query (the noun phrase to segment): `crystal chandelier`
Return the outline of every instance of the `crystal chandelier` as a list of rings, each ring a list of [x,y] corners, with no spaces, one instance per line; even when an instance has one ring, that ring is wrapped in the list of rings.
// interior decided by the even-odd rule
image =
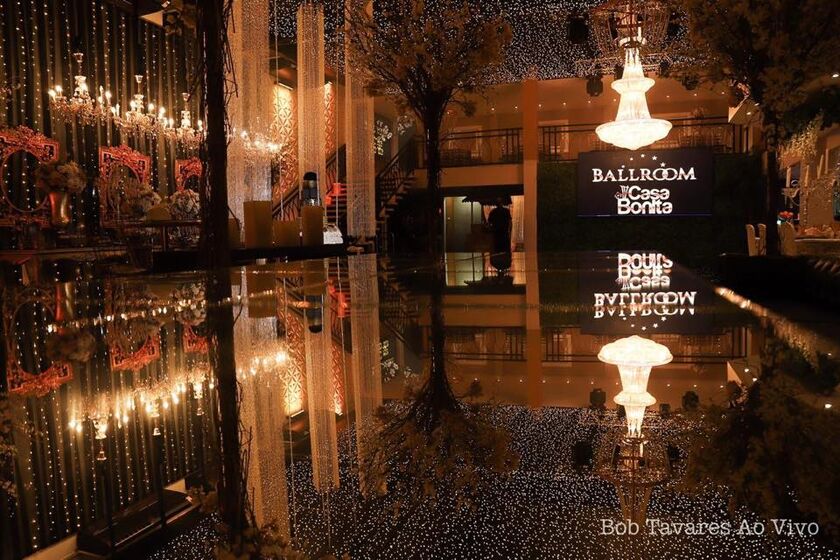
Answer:
[[[615,120],[602,124],[596,128],[596,133],[601,140],[619,147],[634,150],[651,144],[666,137],[672,126],[668,120],[651,118],[645,94],[656,82],[651,78],[645,77],[642,65],[639,47],[643,41],[640,35],[632,40],[627,40],[625,47],[625,63],[621,79],[614,81],[611,86],[620,96],[618,111]]]
[[[111,107],[111,92],[100,87],[99,95],[95,100],[90,94],[87,78],[82,72],[84,53],[77,52],[72,54],[78,68],[78,72],[74,77],[75,88],[71,97],[65,96],[61,85],[56,85],[48,91],[52,111],[58,117],[68,121],[78,120],[85,124],[93,124],[107,121],[118,114],[118,107]]]
[[[234,135],[232,139],[238,139],[240,148],[245,159],[250,162],[258,162],[273,159],[280,154],[282,148],[282,144],[278,143],[261,133],[246,130],[242,130],[237,133],[234,130]]]
[[[150,102],[146,105],[144,99],[144,95],[140,93],[144,76],[139,74],[135,76],[138,93],[133,94],[133,99],[129,102],[130,109],[126,112],[125,116],[118,121],[118,126],[129,133],[142,134],[154,137],[165,130],[171,122],[166,117],[166,109],[162,106],[156,108],[155,104]]]
[[[176,126],[175,118],[167,117],[166,109],[153,103],[146,103],[145,96],[141,93],[144,76],[139,74],[135,76],[137,92],[133,94],[129,106],[129,110],[122,115],[120,105],[111,103],[112,97],[111,91],[99,86],[99,94],[95,99],[91,95],[87,78],[82,72],[83,53],[77,52],[73,56],[78,66],[78,74],[74,76],[75,87],[71,97],[65,96],[61,85],[55,85],[49,92],[51,112],[57,117],[70,123],[77,122],[87,125],[114,124],[124,133],[159,137],[176,142],[188,149],[197,149],[203,140],[204,132],[202,122],[198,120],[197,127],[193,127],[191,113],[186,105],[190,94],[182,93],[186,107],[181,112],[180,126]]]
[[[185,92],[181,94],[184,101],[184,108],[181,112],[180,126],[175,128],[171,118],[164,132],[166,137],[179,143],[190,149],[197,149],[203,139],[204,134],[202,120],[197,120],[197,128],[193,127],[191,113],[188,107],[189,98],[189,94]]]

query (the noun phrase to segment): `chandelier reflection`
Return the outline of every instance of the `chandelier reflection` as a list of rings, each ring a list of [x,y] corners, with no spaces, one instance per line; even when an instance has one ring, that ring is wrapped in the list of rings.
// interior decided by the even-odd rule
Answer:
[[[628,437],[639,438],[642,434],[641,430],[646,408],[657,401],[647,390],[648,381],[652,367],[664,365],[670,362],[673,358],[668,348],[651,340],[634,335],[605,345],[599,352],[598,357],[600,361],[618,366],[621,380],[622,390],[614,399],[615,403],[624,407],[626,414]]]
[[[615,485],[623,518],[642,524],[645,520],[652,488],[668,478],[670,470],[664,445],[642,435],[642,426],[646,408],[657,401],[647,390],[651,368],[669,363],[673,358],[668,348],[651,340],[633,335],[605,345],[597,355],[601,361],[618,366],[621,380],[622,390],[613,400],[625,408],[627,432],[603,447],[602,456],[596,469],[599,476]]]
[[[121,430],[138,417],[137,413],[143,413],[155,422],[166,412],[187,402],[191,390],[193,403],[192,407],[196,416],[203,416],[206,390],[213,390],[215,386],[206,364],[200,364],[171,378],[164,378],[129,391],[120,391],[115,393],[105,392],[85,400],[79,405],[71,405],[67,427],[72,432],[82,434],[87,423],[93,430],[95,440],[104,440],[107,436],[109,425]]]
[[[245,130],[241,130],[237,133],[235,133],[231,139],[237,141],[240,146],[242,154],[248,162],[256,162],[272,160],[279,155],[282,148],[282,144],[276,142],[266,135],[261,133]]]

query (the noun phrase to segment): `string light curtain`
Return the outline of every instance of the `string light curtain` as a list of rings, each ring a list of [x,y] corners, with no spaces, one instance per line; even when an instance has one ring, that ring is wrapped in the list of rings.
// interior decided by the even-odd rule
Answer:
[[[139,92],[156,105],[166,107],[167,115],[174,116],[187,107],[195,114],[197,94],[185,105],[181,95],[189,90],[192,75],[195,46],[194,34],[186,30],[179,34],[170,34],[158,26],[138,19],[121,4],[104,0],[16,0],[0,2],[0,127],[25,126],[61,142],[61,154],[84,166],[91,183],[98,174],[98,147],[125,144],[153,157],[150,183],[163,197],[174,190],[174,160],[189,157],[190,151],[169,141],[121,132],[116,126],[101,124],[83,126],[78,123],[67,122],[51,113],[48,91],[56,85],[61,85],[70,93],[79,67],[72,56],[75,51],[83,53],[82,74],[86,75],[92,96],[98,95],[100,87],[112,93],[111,103],[126,109],[137,90],[134,75],[143,75],[143,87]],[[38,197],[28,166],[19,164],[16,156],[6,176],[21,197]],[[85,217],[88,227],[96,228],[98,204],[92,188],[88,187],[73,208],[77,220]]]
[[[248,466],[248,490],[258,523],[262,524],[276,522],[282,535],[289,538],[289,503],[285,464],[284,428],[286,411],[284,393],[283,371],[284,365],[277,364],[274,371],[262,371],[253,376],[246,376],[242,383],[242,394],[241,415],[244,428],[251,436],[250,460]]]
[[[279,84],[274,86],[274,120],[272,128],[272,135],[281,146],[278,160],[279,170],[279,178],[275,184],[272,199],[275,205],[283,202],[292,187],[296,187],[298,183],[297,117],[294,90]]]
[[[272,112],[274,107],[273,84],[269,71],[269,0],[233,0],[233,25],[229,25],[228,32],[237,93],[230,98],[228,108],[232,137],[229,149],[227,181],[229,206],[236,217],[243,223],[243,204],[246,200],[271,200],[271,153],[251,148],[250,143],[255,138],[270,138],[270,130],[273,123]]]
[[[257,520],[262,523],[274,520],[281,522],[288,517],[288,504],[285,481],[285,451],[283,445],[283,413],[285,409],[282,388],[282,370],[286,367],[274,359],[277,346],[276,319],[266,308],[273,307],[274,299],[256,295],[262,291],[265,274],[252,269],[249,273],[240,272],[240,285],[249,298],[248,303],[234,308],[234,347],[238,380],[242,389],[240,416],[245,435],[243,443],[250,437],[250,450],[247,477],[248,492]]]
[[[301,3],[297,13],[298,43],[297,57],[298,71],[298,88],[297,93],[298,115],[298,167],[299,177],[310,171],[316,172],[319,179],[321,201],[325,198],[327,186],[326,181],[326,140],[324,68],[324,15],[322,5],[309,1]]]
[[[356,426],[357,447],[359,455],[359,463],[363,464],[362,457],[366,451],[364,443],[374,420],[374,413],[382,403],[382,390],[379,322],[379,302],[376,257],[373,253],[349,258],[351,305],[352,364]],[[360,479],[362,493],[367,491],[365,480]]]
[[[326,288],[326,261],[309,261],[306,265],[308,269],[305,275],[306,286],[304,290],[307,300],[320,297],[321,318],[315,323],[314,316],[318,314],[313,310],[307,309],[304,332],[306,373],[306,386],[311,448],[313,483],[316,489],[321,492],[326,492],[339,486],[338,456],[338,444],[335,414],[334,386],[332,374],[332,350],[331,313],[330,306],[324,303]],[[322,324],[319,332],[315,327],[316,323]]]
[[[113,334],[118,330],[123,337],[132,333],[132,325],[118,319],[106,326],[95,322],[111,312],[118,317],[125,309],[124,298],[114,296],[103,280],[20,288],[9,287],[0,298],[6,319],[0,322],[0,341],[8,341],[15,352],[6,351],[4,366],[9,371],[10,359],[27,368],[49,365],[46,349],[51,324],[71,325],[78,320],[80,335],[72,342],[63,343],[85,348],[78,340],[90,339],[91,355],[83,362],[72,363],[72,378],[47,393],[27,392],[13,401],[15,462],[18,500],[9,503],[0,520],[0,551],[8,543],[20,543],[16,553],[23,557],[58,542],[85,526],[106,523],[106,496],[100,485],[102,468],[110,481],[110,506],[113,516],[154,493],[159,480],[165,487],[191,473],[209,472],[214,459],[209,447],[216,428],[211,415],[200,412],[212,409],[214,393],[205,381],[198,392],[195,383],[207,371],[200,354],[185,351],[184,324],[167,320],[160,328],[160,357],[138,369],[115,369],[111,360]],[[155,420],[143,404],[153,395],[163,399]],[[100,435],[96,422],[107,415],[107,424]],[[156,462],[162,462],[162,477],[157,477]],[[145,290],[149,293],[163,286],[151,284]],[[158,426],[161,440],[153,438],[154,426]],[[97,460],[99,450],[104,451],[103,461]],[[24,313],[9,312],[10,308],[28,311]],[[203,374],[190,380],[192,371]]]
[[[348,39],[345,45],[345,70],[346,152],[348,219],[348,235],[357,238],[373,238],[376,232],[375,213],[375,186],[374,133],[374,105],[372,97],[367,94],[362,76],[357,71],[357,67],[351,62],[351,46]],[[357,9],[372,10],[372,2],[366,2],[364,6],[351,2],[346,5],[346,10]]]

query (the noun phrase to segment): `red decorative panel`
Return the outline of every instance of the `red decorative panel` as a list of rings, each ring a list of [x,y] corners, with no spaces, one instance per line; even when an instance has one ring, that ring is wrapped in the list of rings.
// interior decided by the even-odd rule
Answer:
[[[303,317],[297,310],[287,310],[284,315],[286,330],[286,336],[289,354],[288,368],[285,380],[286,403],[292,413],[292,407],[296,404],[302,408],[307,399],[306,385],[306,370],[305,365],[306,359],[305,336],[304,331],[305,327]]]
[[[191,325],[185,325],[183,330],[182,341],[185,352],[196,353],[202,353],[206,354],[209,350],[209,346],[208,339],[195,333],[195,331]]]
[[[336,150],[336,88],[330,81],[324,86],[325,124],[325,156],[329,159]]]
[[[334,392],[334,400],[335,412],[339,414],[343,414],[345,410],[344,393],[344,371],[345,365],[343,345],[343,341],[332,338],[332,376]]]
[[[180,191],[184,190],[186,184],[189,179],[195,177],[200,181],[203,176],[203,165],[200,159],[196,157],[193,157],[185,160],[176,160],[175,165],[175,182],[176,190]]]
[[[39,373],[29,372],[22,368],[17,358],[17,350],[15,329],[16,319],[22,306],[29,303],[40,303],[54,318],[56,306],[56,292],[44,289],[32,289],[12,294],[8,292],[3,301],[2,309],[5,335],[6,367],[8,387],[9,392],[24,395],[41,396],[73,379],[73,369],[70,363],[64,362],[54,362],[45,370]]]
[[[111,176],[114,171],[121,166],[128,167],[141,183],[148,182],[151,170],[151,157],[140,153],[127,146],[122,145],[114,147],[99,147],[99,162],[100,184],[99,188],[100,206],[100,221],[102,226],[106,228],[113,228],[118,224],[118,210],[119,206],[118,193],[109,192]]]
[[[17,152],[24,152],[32,155],[40,162],[49,162],[59,160],[59,142],[51,139],[26,127],[21,127],[0,130],[0,170],[4,169],[10,157]],[[31,223],[35,223],[43,226],[49,223],[47,204],[48,198],[45,194],[43,199],[32,209],[17,208],[9,195],[9,185],[5,185],[4,174],[0,174],[0,225],[13,225]]]
[[[297,132],[297,111],[294,92],[282,86],[275,86],[274,109],[274,118],[271,131],[272,135],[281,146],[278,163],[279,180],[275,182],[272,195],[272,200],[274,205],[280,204],[281,194],[285,197],[289,196],[291,189],[298,189],[298,155]]]
[[[146,366],[156,360],[160,357],[160,339],[159,335],[151,335],[137,351],[131,354],[126,354],[118,344],[114,344],[109,347],[110,361],[112,371],[136,371]]]
[[[46,370],[38,374],[33,374],[25,371],[13,361],[7,363],[9,392],[22,395],[40,397],[45,395],[73,378],[73,369],[69,363],[55,363]]]

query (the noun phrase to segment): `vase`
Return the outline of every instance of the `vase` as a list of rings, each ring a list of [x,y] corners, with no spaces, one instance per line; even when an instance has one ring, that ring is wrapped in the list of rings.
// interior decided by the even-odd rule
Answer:
[[[70,200],[68,193],[61,191],[51,191],[48,196],[50,204],[51,212],[50,220],[52,225],[56,227],[63,228],[67,226],[71,223]]]

